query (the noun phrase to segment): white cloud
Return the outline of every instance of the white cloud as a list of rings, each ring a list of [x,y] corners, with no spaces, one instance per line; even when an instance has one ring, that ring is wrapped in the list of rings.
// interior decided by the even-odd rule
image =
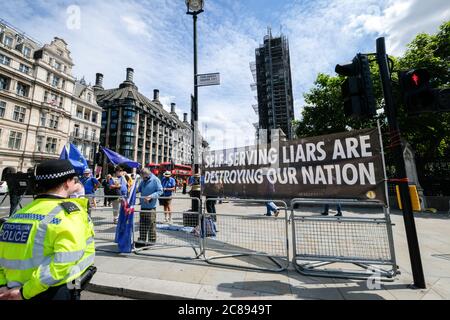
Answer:
[[[389,50],[393,53],[401,52],[417,32],[435,32],[439,24],[450,16],[448,0],[381,0],[350,0],[286,1],[273,6],[272,21],[263,20],[259,15],[260,8],[255,7],[250,10],[246,3],[231,0],[226,2],[208,1],[204,12],[198,18],[198,49],[199,73],[221,72],[222,86],[199,88],[199,103],[200,129],[206,122],[212,148],[242,146],[253,142],[255,130],[252,124],[258,120],[251,106],[256,103],[254,95],[249,86],[253,81],[248,62],[255,60],[255,50],[263,40],[267,26],[272,24],[275,30],[282,24],[284,34],[289,37],[294,98],[297,118],[304,103],[302,94],[312,86],[318,72],[333,73],[335,64],[348,61],[358,52],[374,51],[376,37],[383,35],[387,36]],[[125,68],[132,67],[135,71],[135,83],[143,94],[152,99],[154,87],[160,89],[162,101],[166,109],[170,111],[170,103],[176,101],[180,119],[184,111],[190,113],[190,96],[193,91],[193,60],[192,17],[185,14],[184,1],[163,0],[141,1],[134,0],[124,1],[115,0],[101,1],[78,0],[76,4],[81,8],[81,30],[70,30],[66,28],[67,8],[73,1],[42,1],[19,0],[15,1],[3,1],[1,16],[19,27],[42,42],[50,42],[54,36],[62,37],[68,42],[75,64],[74,75],[93,80],[96,72],[101,72],[105,75],[104,86],[108,88],[117,87],[125,78]]]

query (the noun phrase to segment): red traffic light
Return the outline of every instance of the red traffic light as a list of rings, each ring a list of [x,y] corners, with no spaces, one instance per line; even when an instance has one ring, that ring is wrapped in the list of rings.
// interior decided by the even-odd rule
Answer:
[[[422,87],[423,86],[428,86],[429,84],[430,76],[429,72],[425,69],[414,69],[403,73],[403,86],[405,90],[411,89],[414,90]]]

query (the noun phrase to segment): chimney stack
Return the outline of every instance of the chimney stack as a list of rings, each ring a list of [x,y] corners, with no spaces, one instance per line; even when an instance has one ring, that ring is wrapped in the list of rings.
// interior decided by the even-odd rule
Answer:
[[[131,68],[127,68],[126,73],[127,71],[126,80],[128,82],[132,82],[133,84],[134,71],[135,70]]]
[[[176,104],[175,103],[171,103],[171,113],[173,114],[177,113],[175,112],[176,106]]]
[[[185,113],[183,114],[184,118],[184,122],[186,122],[187,124],[188,120],[188,113]]]
[[[153,100],[155,101],[159,101],[159,91],[158,89],[154,89],[154,96]]]
[[[103,74],[99,73],[96,73],[96,80],[95,84],[94,89],[103,89],[103,78],[104,78]]]

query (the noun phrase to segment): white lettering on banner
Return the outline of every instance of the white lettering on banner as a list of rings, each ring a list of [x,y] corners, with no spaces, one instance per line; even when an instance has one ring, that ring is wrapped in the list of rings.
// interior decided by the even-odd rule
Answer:
[[[346,164],[341,167],[341,165],[307,166],[303,166],[300,171],[301,183],[305,185],[342,185],[342,183],[349,185],[376,185],[375,168],[374,163],[370,163]],[[297,168],[289,167],[283,168],[266,168],[267,172],[263,174],[263,169],[224,170],[210,171],[205,172],[205,184],[262,184],[265,178],[270,184],[291,184],[295,185],[300,183],[297,176],[298,174]]]

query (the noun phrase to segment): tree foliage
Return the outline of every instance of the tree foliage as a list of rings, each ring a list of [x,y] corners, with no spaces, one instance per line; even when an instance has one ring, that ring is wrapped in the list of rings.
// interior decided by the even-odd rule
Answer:
[[[398,118],[403,138],[409,142],[415,150],[418,157],[424,159],[431,159],[442,157],[448,153],[450,148],[450,113],[427,113],[412,117],[406,114],[399,87],[397,72],[417,68],[427,68],[432,76],[431,83],[434,88],[450,86],[450,20],[441,25],[436,35],[420,34],[408,45],[408,49],[402,57],[391,57],[393,62],[392,78]],[[295,121],[296,135],[299,137],[320,135],[373,126],[376,124],[376,119],[363,121],[346,118],[343,111],[344,107],[340,88],[344,78],[339,76],[332,76],[320,73],[317,77],[313,87],[309,92],[304,94],[306,104],[303,108],[301,120]],[[385,126],[386,122],[383,110],[384,104],[381,82],[377,63],[371,62],[371,69],[374,91],[378,108],[378,117]]]

